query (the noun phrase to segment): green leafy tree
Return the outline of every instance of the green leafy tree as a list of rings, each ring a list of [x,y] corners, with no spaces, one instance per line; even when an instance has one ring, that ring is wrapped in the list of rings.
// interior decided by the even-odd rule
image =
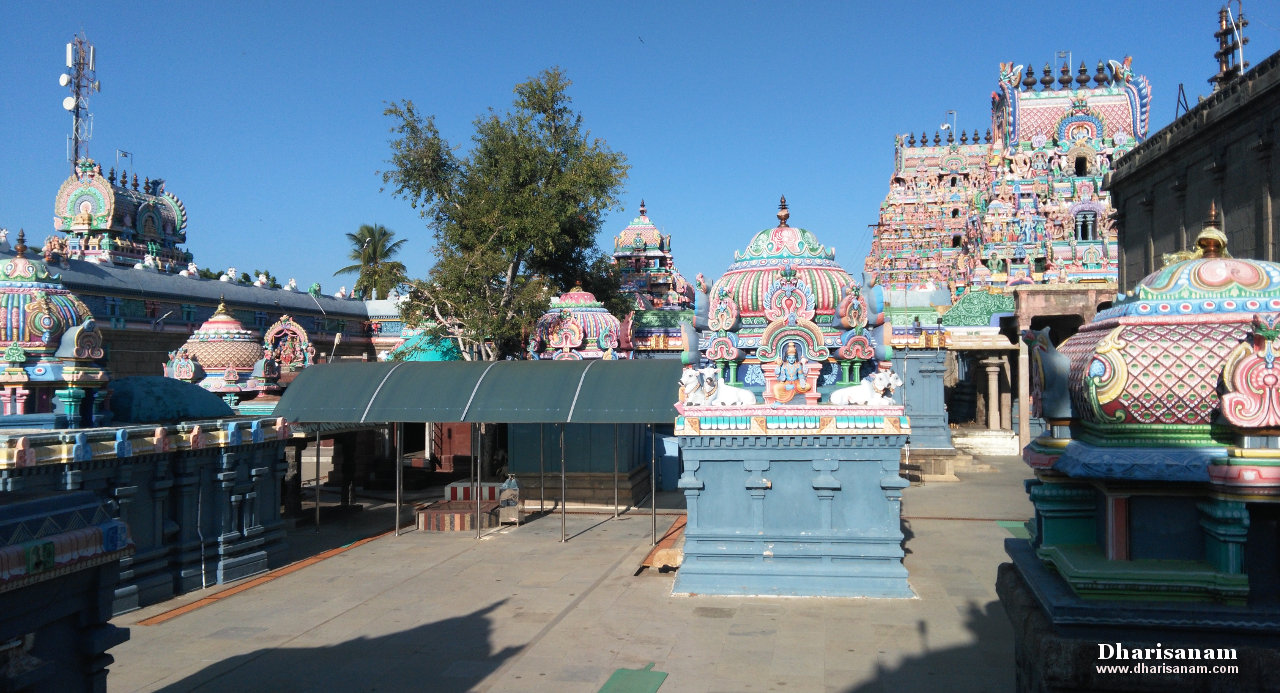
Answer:
[[[476,119],[471,151],[461,158],[440,134],[431,115],[423,118],[410,100],[389,106],[384,113],[394,119],[391,169],[382,173],[384,186],[419,210],[435,233],[434,265],[427,279],[410,282],[409,296],[400,309],[407,325],[429,325],[433,334],[454,340],[467,359],[495,360],[521,353],[524,339],[554,294],[580,283],[608,304],[616,299],[617,279],[594,241],[605,211],[618,205],[617,195],[627,174],[626,158],[584,128],[582,116],[573,110],[567,90],[571,83],[557,67],[515,87],[514,109],[501,116],[493,111]]]
[[[277,278],[268,270],[261,270],[255,269],[249,274],[240,274],[241,282],[254,283],[260,275],[265,276],[267,288],[278,289],[282,288]],[[246,282],[246,276],[248,278]]]
[[[205,268],[198,268],[197,273],[199,278],[216,280],[219,279],[221,273],[217,271]]]
[[[393,259],[407,239],[393,240],[396,233],[379,224],[371,225],[361,225],[356,233],[345,234],[353,246],[348,258],[356,263],[337,270],[334,275],[357,273],[358,277],[352,291],[371,298],[386,298],[393,289],[406,281],[406,268],[402,263]]]

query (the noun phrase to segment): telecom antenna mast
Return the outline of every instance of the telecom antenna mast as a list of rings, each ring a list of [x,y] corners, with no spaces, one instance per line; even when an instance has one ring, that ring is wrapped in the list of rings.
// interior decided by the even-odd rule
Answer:
[[[69,156],[72,176],[76,174],[76,165],[80,158],[88,154],[88,143],[92,135],[92,114],[88,112],[88,100],[90,92],[101,92],[101,86],[95,75],[95,49],[82,32],[66,45],[66,65],[68,72],[61,75],[59,79],[60,85],[69,88],[71,94],[62,101],[63,108],[73,115],[73,129],[69,141]]]

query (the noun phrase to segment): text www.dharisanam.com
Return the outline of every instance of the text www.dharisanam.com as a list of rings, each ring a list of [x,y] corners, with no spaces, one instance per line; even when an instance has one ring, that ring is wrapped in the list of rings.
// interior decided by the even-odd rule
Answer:
[[[1153,664],[1137,663],[1130,665],[1096,665],[1097,672],[1101,674],[1238,674],[1238,665],[1209,665]]]

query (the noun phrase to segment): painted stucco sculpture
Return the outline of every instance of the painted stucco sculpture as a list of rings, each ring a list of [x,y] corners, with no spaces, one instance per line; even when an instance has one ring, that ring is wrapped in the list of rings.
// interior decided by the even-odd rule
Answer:
[[[874,360],[877,349],[867,328],[868,306],[857,283],[835,262],[834,254],[807,231],[788,226],[789,211],[783,199],[777,227],[759,232],[722,278],[709,287],[701,280],[697,328],[702,328],[701,351],[686,349],[675,427],[685,466],[678,486],[685,492],[689,515],[683,559],[675,587],[676,593],[911,597],[902,560],[899,495],[907,483],[898,474],[899,452],[911,430],[902,407],[886,397],[897,380],[889,370],[875,369],[866,381],[858,380],[862,364]],[[686,326],[690,342],[698,339],[693,325]],[[829,403],[832,398],[858,400],[841,405]]]
[[[224,303],[220,303],[213,316],[198,328],[181,348],[172,353],[164,368],[165,376],[198,384],[205,389],[220,395],[233,407],[243,399],[247,399],[271,388],[276,389],[274,378],[279,378],[279,368],[273,357],[264,356],[263,343],[253,331],[247,329],[229,312]]]
[[[548,311],[538,319],[528,347],[528,354],[534,359],[576,360],[597,358],[614,359],[628,357],[628,352],[621,350],[621,322],[605,309],[593,294],[575,286],[572,290],[552,300]]]
[[[46,262],[28,256],[24,231],[17,235],[14,257],[0,259],[0,298],[4,307],[4,319],[0,325],[0,359],[5,363],[0,378],[0,412],[13,423],[35,428],[53,428],[103,425],[109,418],[104,391],[110,376],[97,362],[103,358],[102,336],[87,306],[61,283],[59,275],[50,273]]]
[[[1148,134],[1150,88],[1146,78],[1132,72],[1129,59],[1099,65],[1091,78],[1082,62],[1076,77],[1057,82],[1047,73],[1038,90],[1034,67],[1002,62],[991,109],[991,127],[984,136],[947,129],[945,136],[897,137],[894,172],[874,233],[866,268],[886,290],[941,294],[928,302],[897,301],[889,320],[903,326],[917,318],[928,326],[971,291],[983,288],[1001,294],[1020,284],[1099,282],[1114,281],[1116,274],[1116,238],[1109,195],[1101,183],[1113,162],[1142,141]],[[983,322],[960,322],[957,315],[945,325],[987,325]]]
[[[191,255],[177,245],[186,241],[187,214],[183,203],[164,189],[164,181],[146,179],[141,187],[135,174],[130,188],[127,175],[122,173],[117,181],[115,169],[104,176],[101,167],[91,159],[81,159],[76,165],[76,173],[62,184],[55,201],[54,224],[56,230],[66,233],[65,252],[75,259],[130,266],[145,264],[152,268],[176,272],[191,262]]]

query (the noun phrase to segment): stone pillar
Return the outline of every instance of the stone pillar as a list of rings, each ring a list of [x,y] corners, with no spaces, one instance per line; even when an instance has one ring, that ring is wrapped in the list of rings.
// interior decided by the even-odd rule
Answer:
[[[1032,415],[1029,387],[1029,356],[1028,345],[1020,337],[1018,341],[1018,391],[1019,413],[1018,430],[1019,448],[1025,448],[1030,442],[1030,419]],[[1024,329],[1029,329],[1029,325],[1025,328],[1020,327],[1019,331],[1020,335]]]
[[[1206,560],[1218,571],[1223,573],[1238,574],[1244,573],[1244,549],[1248,534],[1249,512],[1244,502],[1219,499],[1214,499],[1198,503],[1197,506],[1201,513],[1200,524],[1205,536],[1205,548]]]
[[[282,492],[284,497],[284,515],[290,517],[298,517],[302,514],[301,495],[301,487],[304,451],[307,447],[305,442],[298,443],[292,442],[286,449],[286,468]]]
[[[994,358],[984,359],[981,363],[985,366],[987,374],[987,413],[989,430],[998,430],[1000,426],[999,397],[999,381],[1000,359]]]
[[[1001,372],[1004,377],[1001,379],[1000,394],[1000,426],[1001,430],[1012,430],[1011,406],[1012,402],[1011,383],[1011,374],[1008,359],[1006,355],[1001,355],[1000,360]]]

